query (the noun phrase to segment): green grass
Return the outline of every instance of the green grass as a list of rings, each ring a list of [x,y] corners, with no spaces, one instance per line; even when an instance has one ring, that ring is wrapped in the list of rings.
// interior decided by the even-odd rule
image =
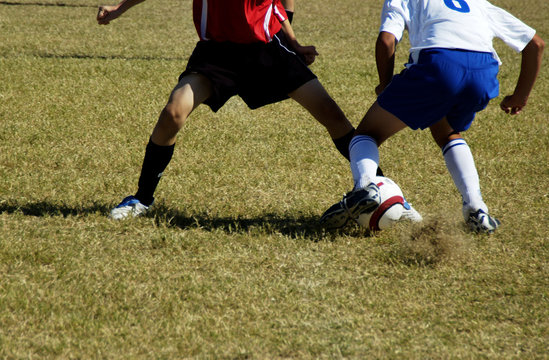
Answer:
[[[240,99],[233,98],[217,114],[199,106],[178,138],[175,155],[156,194],[158,200],[151,216],[126,222],[111,222],[105,215],[125,195],[134,192],[148,136],[197,39],[191,19],[191,1],[156,0],[143,3],[107,27],[95,25],[96,3],[78,0],[54,1],[9,0],[0,2],[0,320],[0,358],[223,358],[227,359],[300,358],[432,358],[547,359],[549,336],[549,213],[549,126],[549,78],[545,63],[525,113],[511,118],[498,109],[499,98],[494,100],[465,134],[475,156],[486,203],[504,225],[491,237],[469,234],[462,223],[460,200],[429,132],[402,131],[381,147],[382,167],[426,218],[424,226],[401,225],[371,236],[357,227],[338,234],[326,234],[317,227],[318,216],[352,186],[348,165],[338,154],[322,127],[291,100],[250,111]],[[379,3],[343,1],[333,3],[299,0],[294,27],[302,44],[315,44],[321,55],[311,68],[356,126],[373,99],[377,81],[373,52],[379,19]],[[533,0],[492,2],[513,12],[549,40],[548,4]],[[512,92],[521,57],[496,40],[495,45],[504,63],[500,73],[501,96]],[[406,43],[398,51],[397,68],[406,61]]]

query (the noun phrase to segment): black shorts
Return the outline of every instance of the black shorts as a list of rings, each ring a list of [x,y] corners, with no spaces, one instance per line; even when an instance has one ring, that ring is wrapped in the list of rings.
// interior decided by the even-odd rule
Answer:
[[[229,98],[238,94],[251,109],[255,109],[265,105],[281,101],[288,98],[288,94],[311,80],[316,79],[316,75],[312,72],[296,53],[290,50],[277,34],[270,43],[241,44],[229,42],[202,41],[198,42],[189,60],[185,71],[180,75],[179,80],[184,76],[191,73],[198,73],[204,75],[212,82],[213,94],[204,102],[215,112],[221,108]]]

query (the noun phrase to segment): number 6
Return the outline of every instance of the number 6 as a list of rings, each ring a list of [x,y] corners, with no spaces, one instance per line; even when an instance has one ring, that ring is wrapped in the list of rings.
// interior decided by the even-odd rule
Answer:
[[[452,10],[458,11],[459,12],[466,13],[470,12],[470,8],[465,0],[444,0],[445,5]],[[455,5],[455,3],[459,3],[459,7]]]

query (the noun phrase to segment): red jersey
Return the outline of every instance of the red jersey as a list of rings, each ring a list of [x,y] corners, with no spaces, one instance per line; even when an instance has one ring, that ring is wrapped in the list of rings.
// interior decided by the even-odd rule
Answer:
[[[198,34],[201,40],[209,40],[221,42],[226,41],[237,43],[247,43],[262,42],[267,43],[271,41],[273,36],[281,29],[281,22],[287,19],[287,15],[280,1],[281,0],[193,0],[193,19]]]

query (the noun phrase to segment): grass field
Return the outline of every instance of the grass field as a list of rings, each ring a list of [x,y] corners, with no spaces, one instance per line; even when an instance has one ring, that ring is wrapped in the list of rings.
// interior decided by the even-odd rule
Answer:
[[[465,136],[474,153],[485,199],[493,214],[502,220],[502,229],[491,237],[467,233],[462,219],[460,199],[429,132],[403,131],[381,146],[381,164],[386,174],[399,183],[408,199],[427,219],[421,227],[403,225],[372,235],[357,228],[329,235],[317,227],[318,216],[352,186],[347,162],[339,156],[323,128],[291,99],[252,111],[238,98],[233,98],[217,114],[199,106],[179,136],[175,153],[156,194],[157,202],[150,216],[125,222],[113,222],[106,217],[111,208],[135,190],[145,146],[158,115],[197,40],[191,17],[191,1],[156,0],[143,3],[104,28],[94,22],[98,3],[87,0],[0,0],[0,349],[0,359],[71,358],[213,358],[232,359],[317,358],[472,359],[549,359],[549,163],[549,75],[546,61],[524,114],[509,118],[497,108],[502,96],[513,91],[521,58],[499,40],[494,43],[504,64],[500,70],[501,95],[482,112]],[[294,28],[302,44],[313,44],[321,54],[311,68],[356,126],[373,99],[377,82],[373,52],[382,1],[336,1],[298,0]],[[534,27],[546,42],[549,38],[549,2],[536,0],[492,0]],[[406,61],[407,41],[398,50],[397,69]]]

